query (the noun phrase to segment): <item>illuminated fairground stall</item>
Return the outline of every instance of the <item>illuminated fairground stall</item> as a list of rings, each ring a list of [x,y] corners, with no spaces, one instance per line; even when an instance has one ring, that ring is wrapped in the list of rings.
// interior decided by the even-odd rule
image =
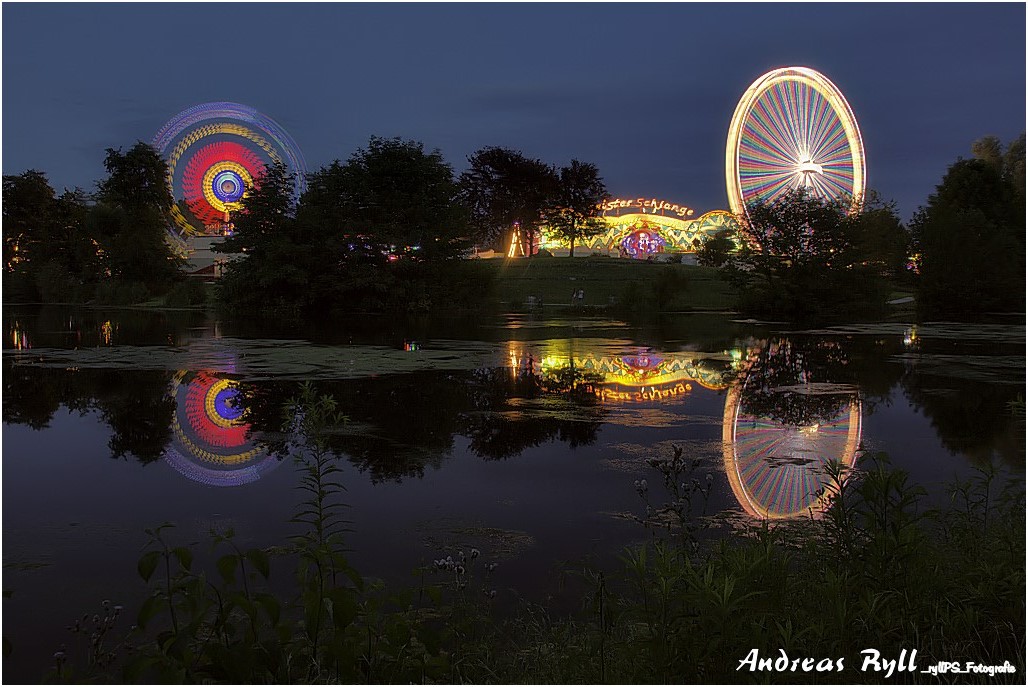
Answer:
[[[725,210],[710,211],[698,216],[693,208],[661,199],[639,197],[632,199],[609,199],[599,206],[599,216],[606,228],[595,236],[576,241],[576,255],[602,255],[641,259],[645,259],[662,254],[684,254],[695,253],[707,239],[726,229],[734,232],[737,228],[735,217]],[[568,256],[570,247],[568,243],[559,239],[548,228],[543,227],[533,251],[545,250],[556,256]],[[515,235],[508,253],[512,258],[523,252]]]

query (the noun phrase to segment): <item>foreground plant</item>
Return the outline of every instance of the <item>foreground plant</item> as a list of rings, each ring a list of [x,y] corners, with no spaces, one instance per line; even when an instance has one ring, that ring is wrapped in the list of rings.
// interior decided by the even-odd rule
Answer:
[[[139,572],[153,586],[118,671],[107,640],[97,641],[85,668],[72,673],[69,657],[61,656],[56,679],[199,682],[548,683],[734,683],[767,678],[746,668],[760,657],[788,658],[789,669],[775,676],[783,681],[876,682],[883,673],[861,671],[861,651],[871,648],[888,658],[916,649],[919,667],[948,661],[1014,665],[1016,672],[996,675],[994,680],[1019,682],[1025,670],[1024,486],[1012,480],[1000,489],[998,473],[990,468],[951,487],[953,507],[941,513],[923,510],[922,493],[882,455],[863,455],[857,472],[829,465],[828,509],[820,519],[784,524],[757,523],[733,537],[711,540],[675,526],[666,536],[625,552],[620,568],[581,570],[587,586],[582,613],[556,614],[547,606],[524,601],[500,620],[493,615],[493,588],[471,574],[486,558],[475,548],[446,555],[420,571],[421,588],[396,590],[361,578],[347,563],[344,546],[343,485],[324,436],[341,420],[334,403],[306,387],[290,407],[295,439],[289,448],[298,461],[304,499],[293,520],[303,529],[281,557],[238,546],[231,532],[214,535],[216,575],[195,564],[191,548],[173,545],[168,525],[151,530],[151,545],[140,559]],[[670,489],[672,519],[689,519],[688,505],[706,501],[709,481],[682,477],[696,467],[677,449],[669,460],[651,464]],[[276,569],[292,565],[297,583],[288,594],[272,594],[267,581]],[[904,680],[938,679],[904,671]]]

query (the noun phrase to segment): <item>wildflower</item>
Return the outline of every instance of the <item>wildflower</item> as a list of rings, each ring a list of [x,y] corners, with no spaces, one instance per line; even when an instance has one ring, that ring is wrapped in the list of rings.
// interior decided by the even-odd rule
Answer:
[[[114,607],[114,611],[116,614],[121,612],[123,610],[123,606],[121,605],[115,605]]]
[[[497,593],[498,592],[494,589],[487,592],[486,591],[486,596],[491,599],[496,597]]]
[[[496,563],[489,563],[485,565],[487,572],[491,572],[493,571],[497,568],[498,564]]]
[[[476,548],[472,548],[470,554],[472,560],[476,559],[480,554],[480,551]]]
[[[648,490],[648,485],[647,480],[644,479],[640,481],[640,490],[644,492]]]
[[[92,621],[94,623],[99,623],[100,619],[99,615],[98,614],[94,614]]]
[[[63,660],[65,657],[65,652],[63,651],[58,651],[53,654],[53,658],[58,661]]]
[[[456,568],[456,573],[459,575],[464,575],[465,573],[465,569],[463,565],[457,565]]]

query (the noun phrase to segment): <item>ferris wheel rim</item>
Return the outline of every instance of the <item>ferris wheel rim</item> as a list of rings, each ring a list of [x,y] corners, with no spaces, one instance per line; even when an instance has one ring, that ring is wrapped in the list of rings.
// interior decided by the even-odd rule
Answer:
[[[793,66],[770,70],[755,80],[740,98],[730,124],[726,149],[726,186],[731,213],[743,218],[748,215],[747,200],[743,184],[739,162],[740,150],[743,139],[743,126],[758,100],[769,90],[780,83],[796,82],[817,92],[826,102],[845,133],[853,170],[852,191],[849,195],[853,212],[862,207],[867,184],[867,176],[863,142],[857,120],[849,103],[841,91],[827,76],[812,68]]]

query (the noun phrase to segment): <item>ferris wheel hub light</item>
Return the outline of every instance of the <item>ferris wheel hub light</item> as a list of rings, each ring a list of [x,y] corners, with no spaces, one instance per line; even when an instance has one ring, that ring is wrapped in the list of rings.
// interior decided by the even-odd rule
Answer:
[[[796,172],[802,174],[815,173],[820,175],[824,175],[824,170],[822,165],[807,161],[800,163],[797,167]]]

